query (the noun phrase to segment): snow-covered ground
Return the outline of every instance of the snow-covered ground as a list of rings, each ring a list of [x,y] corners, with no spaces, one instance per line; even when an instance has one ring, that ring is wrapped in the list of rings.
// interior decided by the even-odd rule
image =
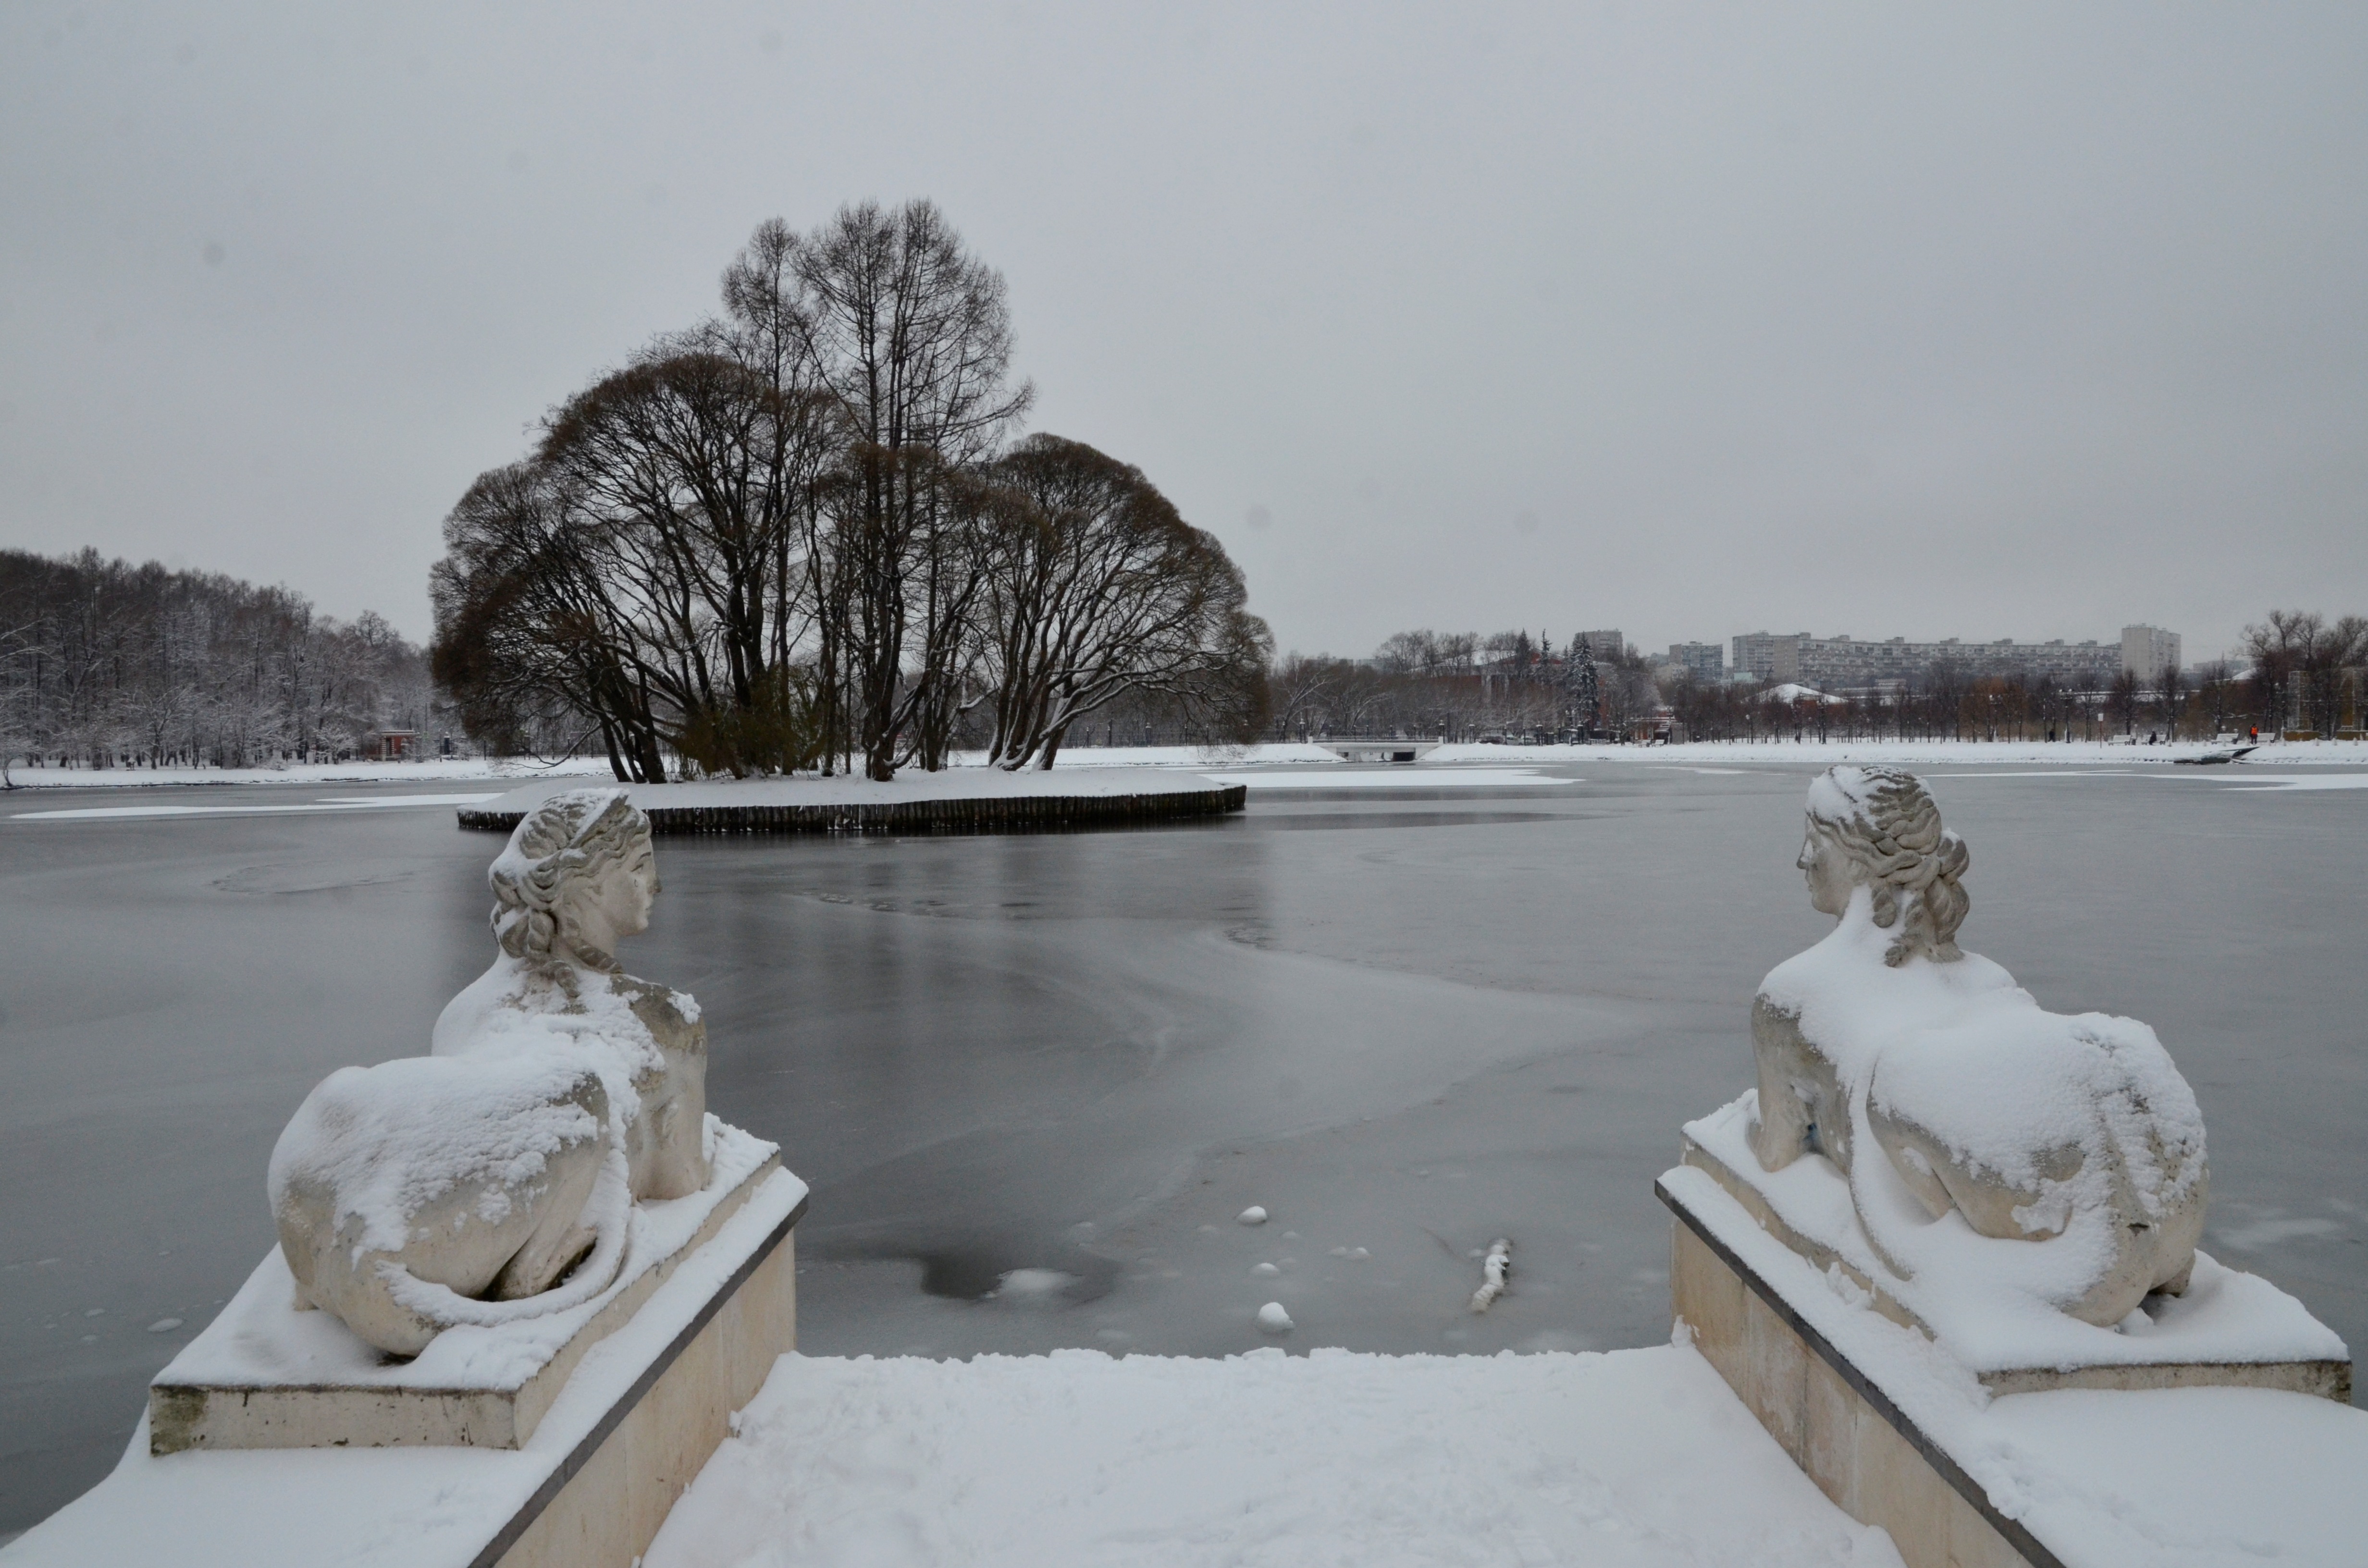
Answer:
[[[1124,1564],[1897,1564],[1888,1536],[1855,1523],[1822,1496],[1693,1349],[1665,1346],[1600,1354],[1386,1357],[1321,1348],[1303,1358],[1271,1348],[1220,1360],[1059,1351],[1043,1358],[982,1356],[969,1361],[786,1357],[670,1517],[645,1558],[646,1568],[768,1568],[960,1563],[1066,1568]]]
[[[269,798],[257,804],[256,796],[214,797],[200,795],[189,803],[160,803],[151,800],[137,804],[22,810],[6,813],[14,820],[42,821],[82,821],[367,812],[473,805],[497,799],[498,790],[461,793],[422,793],[320,797],[308,801]]]
[[[264,768],[154,767],[94,769],[78,767],[11,767],[10,783],[17,788],[151,788],[162,786],[276,784],[306,785],[504,780],[514,782],[547,776],[612,776],[605,757],[574,757],[549,764],[522,759],[484,758],[295,765]]]
[[[1661,1184],[1747,1267],[1774,1286],[1791,1310],[1835,1347],[1980,1486],[2001,1512],[2028,1527],[2068,1568],[2229,1568],[2265,1562],[2356,1568],[2368,1536],[2368,1412],[2317,1396],[2264,1388],[2210,1386],[2108,1391],[2067,1389],[1990,1397],[1943,1346],[1884,1317],[1838,1268],[1823,1274],[1761,1227],[1706,1171],[1683,1166],[1663,1174]],[[2258,1354],[2344,1355],[2332,1335],[2256,1296],[2228,1326]]]
[[[2134,765],[2171,763],[2225,750],[2225,746],[2192,742],[2148,745],[2113,743],[1829,741],[1696,742],[1672,745],[1543,745],[1455,744],[1435,747],[1417,766],[1487,763],[1508,765],[1609,761],[1650,765],[1695,764],[1733,767],[1773,764],[1822,767],[1844,761],[1916,766],[2039,764],[2126,767]],[[2266,743],[2237,767],[2325,764],[2368,767],[2368,743],[2351,741]]]
[[[1436,746],[1412,766],[1424,768],[1480,764],[1515,767],[1580,762],[1667,766],[1745,767],[1770,765],[1819,767],[1846,760],[1919,766],[2029,764],[2123,767],[2196,757],[2223,748],[2202,743],[2149,745],[2106,743],[1835,741],[1699,742],[1675,745],[1513,745],[1463,744]],[[148,788],[170,785],[390,783],[611,778],[606,759],[578,756],[552,764],[506,758],[432,759],[416,762],[292,765],[280,768],[13,768],[10,780],[22,788]],[[1167,768],[1202,771],[1275,767],[1345,767],[1338,755],[1317,744],[1281,743],[1242,746],[1077,746],[1060,753],[1055,771],[1111,768]],[[2351,741],[2266,743],[2238,767],[2325,765],[2368,767],[2368,743]],[[954,753],[952,772],[973,775],[984,767],[983,753]],[[899,778],[925,777],[908,768]]]

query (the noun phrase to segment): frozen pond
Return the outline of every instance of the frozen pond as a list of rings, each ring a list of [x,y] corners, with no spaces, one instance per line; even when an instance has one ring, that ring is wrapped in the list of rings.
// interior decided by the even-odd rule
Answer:
[[[1142,832],[935,839],[661,840],[666,892],[628,967],[698,994],[711,1026],[712,1107],[771,1140],[816,1190],[799,1237],[801,1347],[814,1354],[1023,1350],[1071,1345],[1215,1356],[1261,1344],[1252,1314],[1279,1299],[1298,1324],[1289,1345],[1410,1350],[1611,1347],[1665,1336],[1667,1218],[1649,1192],[1684,1120],[1750,1083],[1748,1002],[1761,973],[1824,932],[1792,868],[1806,770],[1662,768],[1640,761],[1518,770],[1450,787],[1407,768],[1326,789],[1256,790],[1244,817]],[[282,1121],[334,1066],[421,1051],[440,1006],[490,960],[484,869],[499,839],[461,831],[424,790],[353,787],[19,792],[0,809],[0,1539],[96,1481],[130,1435],[146,1381],[272,1245],[262,1171]],[[2003,962],[2050,1008],[2123,1011],[2153,1022],[2197,1089],[2211,1128],[2214,1255],[2270,1274],[2358,1346],[2368,1340],[2368,1182],[2352,1140],[2368,1107],[2367,790],[2242,790],[2258,778],[2220,770],[2092,771],[1967,765],[1921,769],[1973,852],[1965,944]],[[1516,1289],[1483,1318],[1463,1310],[1495,1237],[1514,1241]],[[81,808],[111,815],[26,820],[11,813]]]

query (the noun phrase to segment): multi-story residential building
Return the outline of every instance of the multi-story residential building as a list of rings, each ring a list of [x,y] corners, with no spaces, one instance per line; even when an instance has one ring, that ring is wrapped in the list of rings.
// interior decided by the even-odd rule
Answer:
[[[1799,679],[1799,647],[1812,640],[1809,633],[1776,634],[1765,631],[1737,635],[1732,639],[1735,672],[1759,680]],[[1784,662],[1786,674],[1777,674],[1779,660]]]
[[[1670,644],[1667,663],[1673,669],[1691,676],[1698,684],[1713,685],[1725,679],[1724,651],[1719,643],[1682,642]]]
[[[2179,634],[2144,624],[2123,627],[2121,642],[2121,667],[2135,672],[2142,683],[2151,685],[2157,681],[2165,671],[2180,668],[2181,640]]]
[[[2080,690],[2100,690],[2109,686],[2124,664],[2128,637],[2121,647],[2094,641],[2023,642],[2009,639],[1971,643],[1953,639],[1934,642],[1912,642],[1903,638],[1864,642],[1847,636],[1816,637],[1807,633],[1776,634],[1762,631],[1734,638],[1736,669],[1760,680],[1800,683],[1834,693],[1894,686],[1925,677],[1935,665],[1946,664],[1965,676],[2018,676],[2029,681],[2044,677]],[[2171,637],[2169,657],[2177,659],[2177,638]]]
[[[1617,658],[1624,652],[1626,645],[1620,631],[1616,629],[1579,631],[1576,638],[1586,641],[1593,655],[1598,661],[1610,661]]]

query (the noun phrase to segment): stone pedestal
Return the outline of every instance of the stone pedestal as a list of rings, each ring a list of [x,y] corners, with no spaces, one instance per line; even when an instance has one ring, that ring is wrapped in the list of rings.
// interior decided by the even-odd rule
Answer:
[[[2350,1403],[2353,1368],[2348,1358],[2323,1357],[2246,1360],[2173,1355],[2163,1358],[2105,1362],[2062,1361],[1969,1368],[1984,1387],[1998,1394],[2074,1388],[2123,1390],[2215,1386],[2271,1388]],[[1930,1339],[1944,1337],[1861,1264],[1790,1223],[1749,1177],[1691,1136],[1681,1136],[1680,1165],[1704,1172],[1769,1234],[1818,1269],[1837,1271],[1863,1292],[1874,1312]]]
[[[585,1435],[528,1502],[495,1532],[471,1568],[630,1568],[654,1539],[675,1503],[728,1434],[731,1415],[753,1399],[780,1357],[795,1349],[794,1221],[804,1207],[803,1201],[776,1227],[771,1244],[752,1256]]]
[[[2012,1397],[2052,1390],[2195,1391],[2174,1397],[2202,1397],[2214,1387],[2256,1391],[2248,1397],[2325,1396],[2298,1401],[2290,1422],[2303,1431],[2303,1413],[2349,1400],[2351,1362],[2334,1355],[2264,1361],[2142,1361],[2108,1365],[1969,1369],[1899,1301],[1868,1287],[1863,1273],[1839,1256],[1820,1256],[1762,1203],[1744,1201],[1758,1190],[1689,1139],[1684,1164],[1657,1181],[1655,1193],[1675,1214],[1671,1282],[1674,1312],[1693,1343],[1767,1429],[1827,1495],[1856,1519],[1888,1529],[1909,1568],[2078,1568],[2092,1557],[2052,1544],[2046,1520],[2023,1518],[2010,1486],[1996,1497],[1985,1474],[2003,1450],[1995,1416]],[[2128,1426],[2142,1429],[2154,1410],[2132,1405]],[[2122,1399],[2123,1394],[2089,1392],[2068,1397]]]
[[[1691,1333],[1692,1341],[1786,1452],[1835,1504],[1861,1522],[1886,1528],[1909,1568],[2060,1568],[2057,1559],[2019,1525],[1998,1513],[1979,1486],[1833,1344],[1804,1321],[1774,1287],[1724,1245],[1664,1184],[1655,1192],[1676,1214],[1671,1270],[1673,1311]]]
[[[149,1432],[152,1452],[160,1456],[192,1449],[371,1448],[416,1444],[516,1449],[529,1438],[588,1350],[626,1324],[686,1260],[702,1249],[780,1168],[772,1148],[726,1127],[717,1143],[721,1163],[712,1189],[669,1205],[666,1219],[681,1238],[661,1253],[645,1242],[612,1290],[583,1308],[495,1331],[448,1329],[454,1341],[475,1335],[469,1356],[451,1356],[452,1345],[437,1345],[412,1365],[386,1363],[323,1312],[288,1310],[294,1285],[278,1250],[265,1259],[235,1301],[151,1383]],[[282,1364],[269,1354],[284,1345],[314,1351],[309,1362],[295,1352]]]
[[[572,1373],[515,1447],[453,1443],[263,1449],[201,1444],[164,1454],[144,1430],[107,1481],[9,1546],[11,1568],[195,1561],[238,1562],[245,1568],[294,1568],[368,1558],[426,1568],[630,1568],[782,1355],[795,1349],[794,1225],[805,1208],[805,1185],[768,1163],[761,1175],[734,1183],[740,1200],[695,1244],[681,1250],[628,1317],[580,1349]],[[213,1409],[208,1418],[233,1431],[227,1413]],[[216,1388],[205,1399],[210,1409],[227,1398]],[[313,1418],[338,1407],[316,1403]]]

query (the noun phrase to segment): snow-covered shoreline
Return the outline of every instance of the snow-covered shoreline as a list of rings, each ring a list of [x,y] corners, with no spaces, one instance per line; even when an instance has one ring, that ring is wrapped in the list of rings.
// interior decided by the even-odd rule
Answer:
[[[491,780],[518,784],[541,778],[608,778],[613,776],[605,758],[575,757],[551,764],[507,758],[430,759],[416,762],[355,762],[326,764],[291,764],[282,767],[241,768],[184,767],[138,767],[95,769],[74,767],[13,767],[9,781],[15,789],[138,789],[183,786],[283,785],[311,786],[367,783],[435,783]]]
[[[2121,767],[2191,761],[2228,748],[2205,742],[2183,742],[2149,745],[2101,742],[1837,741],[1705,741],[1667,745],[1545,745],[1455,744],[1440,746],[1425,756],[1420,767],[1476,763],[1516,764],[1621,762],[1725,766],[1777,764],[1820,769],[1841,762],[1927,766],[2019,764]],[[2267,743],[2234,767],[2326,765],[2368,767],[2368,743],[2351,741]]]
[[[979,1356],[968,1361],[787,1357],[677,1505],[644,1558],[650,1568],[722,1568],[727,1564],[1151,1564],[1448,1563],[1755,1564],[1873,1568],[1900,1562],[1887,1539],[1829,1504],[1692,1349],[1666,1346],[1624,1351],[1476,1357],[1375,1356],[1320,1346],[1305,1357],[1269,1348],[1220,1360],[1058,1351],[1047,1357]]]
[[[1581,763],[1717,767],[1780,766],[1819,768],[1842,761],[1914,766],[1998,765],[2125,767],[2180,762],[2224,749],[2197,741],[2149,745],[2110,743],[1830,741],[1771,742],[1696,742],[1668,745],[1516,745],[1462,744],[1440,745],[1409,767],[1417,770],[1482,764],[1498,767]],[[605,758],[575,757],[553,764],[500,758],[298,765],[279,768],[15,768],[11,783],[21,789],[154,788],[177,786],[428,783],[483,780],[521,785],[542,779],[593,783],[612,778]],[[1109,768],[1207,770],[1278,766],[1345,766],[1335,753],[1317,744],[1279,743],[1243,746],[1073,747],[1061,754],[1055,772]],[[2317,766],[2368,767],[2368,741],[2268,742],[2235,768]],[[988,773],[980,753],[962,753],[947,775],[975,778]],[[934,777],[907,768],[899,779]]]

